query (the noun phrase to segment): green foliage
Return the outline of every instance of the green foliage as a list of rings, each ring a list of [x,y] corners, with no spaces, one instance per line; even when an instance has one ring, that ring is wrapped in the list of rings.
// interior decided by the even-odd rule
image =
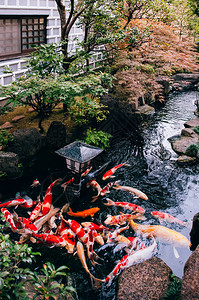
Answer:
[[[141,64],[135,67],[137,70],[140,70],[147,73],[147,74],[151,74],[155,73],[154,67],[152,65],[148,64]]]
[[[7,113],[13,110],[13,108],[7,105],[3,105],[5,106],[0,106],[0,115],[6,114]]]
[[[197,126],[193,128],[194,132],[198,134],[199,136],[199,126]]]
[[[186,150],[185,154],[192,157],[196,157],[199,149],[199,145],[197,144],[191,144]]]
[[[181,291],[181,284],[182,280],[174,275],[173,273],[171,276],[171,285],[170,283],[169,288],[167,292],[165,297],[163,297],[163,300],[178,300],[180,299]]]
[[[56,295],[59,295],[63,296],[63,297],[73,292],[76,292],[74,288],[71,286],[67,286],[63,284],[58,282],[61,276],[62,276],[66,277],[67,275],[65,271],[69,268],[65,266],[58,267],[60,268],[55,269],[55,267],[52,263],[48,262],[47,263],[43,265],[43,269],[41,269],[42,276],[37,274],[39,273],[35,272],[29,272],[30,277],[37,291],[33,298],[35,300],[38,296],[42,296],[42,299],[57,299]],[[55,293],[55,288],[56,290],[56,294]]]
[[[98,131],[94,128],[95,129],[91,129],[91,128],[87,130],[85,139],[84,140],[85,143],[93,145],[101,148],[105,150],[107,150],[110,146],[110,140],[112,136],[112,135],[106,132],[102,131]]]
[[[24,288],[24,284],[20,281],[23,279],[26,279],[29,273],[29,269],[22,266],[26,265],[30,265],[34,260],[36,255],[40,255],[40,253],[34,253],[30,247],[26,244],[22,245],[16,244],[11,241],[9,235],[4,235],[0,232],[0,299],[12,299],[10,300],[19,299],[17,300],[27,299],[27,294]]]
[[[12,141],[13,141],[13,136],[8,132],[6,132],[8,131],[4,129],[0,129],[0,148],[1,146],[3,151],[4,150],[8,144]]]

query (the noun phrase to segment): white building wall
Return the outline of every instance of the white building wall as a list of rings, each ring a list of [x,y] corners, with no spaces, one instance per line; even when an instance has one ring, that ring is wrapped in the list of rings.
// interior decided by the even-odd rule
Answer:
[[[33,15],[43,15],[47,16],[47,43],[59,43],[61,34],[60,23],[60,19],[55,0],[0,0],[0,15],[7,16],[11,15],[15,16],[16,15],[24,16]],[[22,75],[26,70],[26,57],[19,57],[15,59],[0,59],[0,84],[5,85],[9,84],[9,83]],[[72,40],[76,37],[81,41],[83,37],[83,31],[79,28],[75,27],[71,29],[70,38],[69,48],[71,52],[75,49],[77,42]],[[4,66],[7,66],[13,70],[13,74],[3,74]],[[68,1],[65,1],[66,7]],[[97,61],[99,56],[97,54]]]

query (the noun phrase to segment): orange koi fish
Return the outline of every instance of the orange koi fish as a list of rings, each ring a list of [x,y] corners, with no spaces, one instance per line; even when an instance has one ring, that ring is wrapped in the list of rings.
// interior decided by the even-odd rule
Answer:
[[[85,217],[89,216],[93,217],[95,213],[96,213],[101,209],[97,207],[92,208],[82,211],[77,212],[73,212],[69,206],[69,212],[67,212],[68,215],[78,217],[87,218]]]
[[[130,166],[130,165],[126,163],[122,163],[114,167],[109,170],[103,175],[102,179],[105,180],[111,177],[111,178],[116,177],[112,175],[117,171],[118,168],[125,166]]]
[[[161,224],[162,221],[166,221],[166,222],[178,224],[183,226],[187,226],[190,225],[186,222],[180,220],[169,214],[163,212],[157,211],[152,211],[151,214],[152,216],[157,217]]]
[[[121,190],[126,191],[127,191],[135,196],[133,197],[135,198],[140,198],[144,200],[148,200],[148,196],[141,191],[137,189],[127,186],[122,186],[117,184],[115,187],[112,188]]]
[[[191,245],[190,241],[183,235],[180,233],[176,231],[170,229],[164,226],[158,225],[143,225],[135,223],[132,219],[128,219],[131,227],[138,235],[140,234],[148,237],[149,236],[151,235],[158,239],[171,244],[173,245],[174,255],[175,253],[176,258],[179,258],[179,255],[175,247],[175,246],[180,247],[185,247],[189,248]]]
[[[108,198],[106,198],[107,202],[108,203],[104,203],[104,205],[109,206],[117,206],[121,207],[125,209],[132,210],[139,213],[144,214],[145,212],[145,211],[142,207],[132,203],[126,202],[115,202]]]
[[[44,200],[42,204],[42,215],[46,215],[49,211],[52,204],[52,189],[54,185],[58,184],[63,180],[61,179],[57,179],[52,183],[51,183],[47,189],[46,193],[45,194]]]

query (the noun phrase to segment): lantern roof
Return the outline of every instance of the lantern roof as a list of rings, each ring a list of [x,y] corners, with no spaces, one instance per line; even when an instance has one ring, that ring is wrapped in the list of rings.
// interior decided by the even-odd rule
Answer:
[[[84,163],[87,162],[95,157],[100,154],[103,150],[103,149],[84,143],[83,143],[79,141],[75,141],[63,147],[56,151],[54,152],[61,156],[67,159],[69,159],[80,163]]]

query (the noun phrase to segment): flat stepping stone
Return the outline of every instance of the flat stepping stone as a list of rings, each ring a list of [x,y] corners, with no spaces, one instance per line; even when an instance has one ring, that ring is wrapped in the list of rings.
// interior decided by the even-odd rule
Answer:
[[[11,123],[9,122],[5,122],[4,124],[0,126],[2,129],[8,129],[13,127]]]
[[[17,122],[22,119],[26,117],[23,115],[19,115],[15,117],[12,119],[12,122]]]
[[[184,126],[190,128],[190,127],[194,127],[199,126],[199,118],[195,118],[195,119],[190,120],[185,123],[184,122]]]

